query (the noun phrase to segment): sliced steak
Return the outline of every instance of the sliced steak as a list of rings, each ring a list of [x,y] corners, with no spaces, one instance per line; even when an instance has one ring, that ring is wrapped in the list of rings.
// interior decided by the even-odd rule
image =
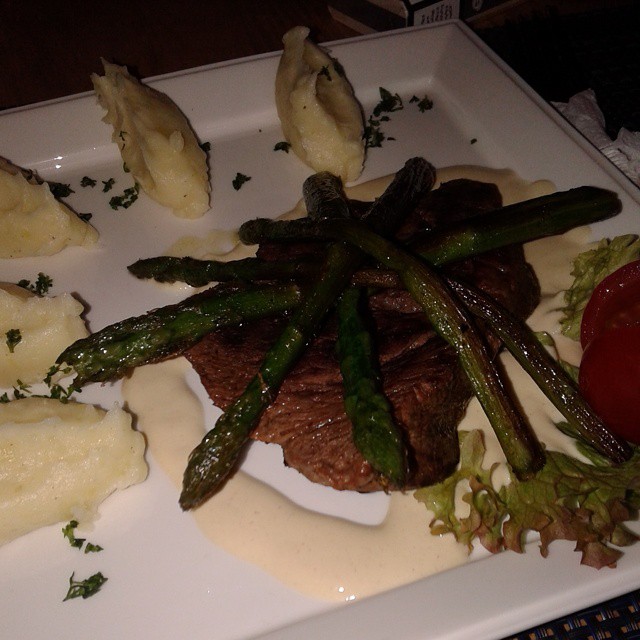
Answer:
[[[424,314],[406,291],[388,289],[371,296],[369,303],[381,366],[383,386],[408,445],[410,457],[410,474],[405,489],[441,481],[455,469],[459,458],[457,428],[473,392],[454,351],[435,334]],[[323,331],[312,343],[283,384],[273,403],[266,411],[251,438],[282,446],[285,463],[315,482],[341,489],[372,491],[382,489],[375,472],[353,445],[350,421],[344,413],[340,372],[335,353],[335,320],[330,316]],[[241,392],[260,366],[264,353],[274,341],[286,319],[279,318],[221,330],[210,334],[186,354],[198,373],[213,402],[224,410]],[[451,265],[447,272],[480,288],[522,317],[528,316],[539,300],[538,280],[524,260],[522,247],[511,247]],[[425,197],[399,233],[404,240],[421,229],[434,227],[501,206],[500,195],[494,185],[461,180],[448,183]],[[500,344],[492,335],[486,337],[493,354],[497,353]],[[263,252],[274,258],[282,254],[283,248],[265,248]]]

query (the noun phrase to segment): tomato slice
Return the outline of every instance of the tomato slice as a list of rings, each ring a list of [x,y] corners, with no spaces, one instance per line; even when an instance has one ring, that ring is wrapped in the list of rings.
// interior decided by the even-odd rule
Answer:
[[[583,313],[581,328],[581,342],[583,349],[598,335],[605,330],[640,323],[640,259],[625,265],[608,276],[597,285]]]
[[[613,433],[635,444],[640,444],[640,323],[630,326],[622,326],[604,331],[591,340],[584,352],[579,371],[579,385],[582,393],[589,404]]]

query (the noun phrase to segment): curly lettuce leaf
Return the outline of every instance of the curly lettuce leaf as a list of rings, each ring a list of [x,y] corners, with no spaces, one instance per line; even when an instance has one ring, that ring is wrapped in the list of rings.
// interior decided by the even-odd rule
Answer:
[[[580,326],[584,309],[595,288],[604,278],[629,262],[640,259],[640,238],[636,235],[628,234],[609,239],[602,239],[595,248],[579,254],[574,261],[571,274],[575,277],[573,284],[565,293],[564,297],[565,305],[562,309],[563,315],[560,320],[561,330],[564,335],[578,341],[580,337]]]
[[[488,469],[483,468],[485,449],[482,432],[476,430],[460,433],[461,463],[458,471],[441,483],[416,490],[415,495],[435,516],[430,525],[432,534],[452,533],[458,541],[471,547],[476,539],[493,554],[504,549],[522,552],[526,534],[531,531],[539,533],[541,554],[545,557],[553,540],[572,540],[581,554],[581,563],[597,568],[614,567],[622,552],[619,548],[633,544],[639,537],[623,524],[634,518],[640,505],[640,448],[636,448],[630,461],[616,467],[590,465],[559,452],[547,451],[547,464],[532,480],[522,481],[511,475],[509,484],[496,489],[491,481],[495,466]],[[461,499],[470,506],[468,517],[456,515],[456,491],[460,482],[468,487]]]

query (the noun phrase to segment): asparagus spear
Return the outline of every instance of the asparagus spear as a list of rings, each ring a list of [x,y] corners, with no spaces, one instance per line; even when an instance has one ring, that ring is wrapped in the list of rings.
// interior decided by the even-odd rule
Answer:
[[[577,224],[585,224],[614,215],[619,209],[620,203],[614,193],[589,186],[507,207],[455,227],[459,230],[433,231],[433,239],[428,250],[423,243],[423,256],[434,264],[441,264],[451,259],[458,259],[479,251],[481,246],[485,251],[507,244],[562,232]],[[153,336],[145,337],[145,333],[162,326],[166,319],[166,312],[161,309],[148,313],[143,320],[136,318],[106,328],[71,347],[65,354],[70,357],[77,370],[87,372],[75,380],[78,385],[97,380],[102,381],[117,378],[129,368],[165,357],[164,353],[179,352],[182,342],[170,348],[168,344],[173,337],[172,332],[166,332],[163,339],[156,341]],[[129,268],[140,277],[154,276],[163,281],[185,280],[197,287],[205,284],[210,280],[243,279],[297,278],[316,272],[319,267],[317,263],[298,263],[266,262],[251,258],[229,263],[212,263],[187,259],[159,258],[137,262]],[[354,275],[354,282],[382,286],[398,279],[394,274],[371,269]],[[208,315],[207,299],[196,297],[170,310],[176,316],[171,322],[184,322],[178,318],[181,312],[199,315]],[[264,224],[263,233],[270,234],[273,228],[281,226],[270,221]],[[448,237],[447,243],[440,248],[436,238]],[[485,219],[490,231],[485,239],[482,230]],[[543,206],[544,215],[538,217],[538,206]],[[274,311],[267,305],[263,313],[269,314]],[[139,348],[136,344],[137,339],[142,341],[143,346]],[[118,341],[128,346],[120,348]],[[154,345],[160,352],[154,353]]]
[[[321,274],[307,292],[303,301],[297,308],[278,340],[267,353],[258,373],[250,382],[245,390],[221,417],[191,454],[184,476],[180,504],[185,510],[197,507],[214,493],[230,472],[263,411],[270,403],[290,369],[316,332],[330,307],[348,284],[352,274],[360,263],[361,255],[358,250],[341,242],[330,244]],[[375,228],[392,230],[402,216],[411,210],[425,188],[430,188],[433,183],[434,170],[425,160],[415,158],[408,161],[387,190],[369,211],[368,219]],[[333,207],[321,210],[324,216],[330,216],[329,224],[337,222],[346,214],[341,202],[340,192],[334,192],[331,197]],[[305,188],[305,196],[311,197],[313,180],[319,180],[323,191],[332,187],[324,175],[311,177]]]
[[[230,281],[253,282],[260,280],[289,279],[296,279],[308,276],[318,269],[318,264],[307,261],[286,262],[276,261],[266,261],[255,258],[248,258],[226,262],[210,260],[200,260],[188,257],[179,257],[162,256],[153,258],[141,259],[129,266],[128,270],[136,277],[142,279],[151,278],[159,282],[183,282],[194,287],[201,287],[214,282],[226,282]]]
[[[485,215],[475,217],[432,232],[428,231],[417,234],[411,240],[409,247],[434,264],[441,264],[480,254],[510,244],[516,244],[563,233],[578,226],[594,223],[617,215],[621,210],[621,203],[615,192],[595,187],[583,186],[566,191],[550,194],[500,208]]]
[[[382,477],[381,482],[403,487],[407,470],[406,452],[401,434],[393,419],[391,406],[382,390],[371,336],[360,314],[361,292],[358,288],[348,288],[343,293],[338,304],[338,331],[337,348],[344,387],[344,401],[346,413],[352,423],[354,443],[363,456]]]
[[[405,286],[423,307],[436,331],[456,349],[462,365],[483,408],[494,430],[507,459],[517,477],[526,480],[542,467],[545,459],[542,448],[506,390],[467,311],[455,297],[444,281],[429,264],[376,233],[363,223],[352,220],[344,220],[318,221],[320,235],[344,239],[371,255],[383,265],[396,271]]]
[[[593,187],[581,187],[564,192],[557,193],[508,206],[446,228],[433,230],[418,235],[410,244],[411,248],[435,265],[468,257],[503,246],[563,233],[574,227],[603,220],[620,212],[620,201],[613,192]],[[318,263],[306,262],[293,263],[269,262],[254,258],[228,262],[221,262],[162,256],[140,260],[128,267],[129,271],[138,278],[152,278],[161,282],[185,282],[193,286],[203,286],[211,282],[235,280],[248,281],[275,278],[301,278],[318,269]],[[306,218],[273,226],[270,220],[252,221],[243,226],[243,238],[249,244],[253,236],[264,237],[268,233],[269,240],[274,241],[278,232],[282,241],[318,232],[316,226]]]
[[[229,293],[227,289],[194,296],[179,304],[153,310],[142,316],[134,317],[106,327],[86,338],[75,342],[58,357],[57,363],[65,362],[76,370],[74,385],[78,388],[90,382],[102,382],[119,378],[132,368],[176,355],[195,343],[206,333],[225,324],[232,324],[289,310],[296,306],[300,296],[299,290],[292,286],[283,288],[270,288]],[[394,198],[398,200],[398,209],[406,212],[413,206],[420,192],[419,184],[426,189],[431,187],[435,178],[435,169],[422,159],[414,159],[407,162],[403,171],[373,208],[371,215],[379,220],[393,219]],[[259,263],[249,259],[241,262],[247,265],[244,275],[253,279],[267,279],[276,277],[277,273],[271,269],[281,270],[282,278],[292,275],[288,270],[291,266],[294,273],[303,272],[309,267],[309,274],[317,273],[318,265],[290,264],[282,269],[282,263]],[[225,276],[218,271],[226,269],[225,263],[216,263],[214,280],[223,280]],[[204,284],[199,273],[185,278],[199,285]],[[235,269],[239,263],[226,263]],[[313,210],[315,205],[310,203],[309,208]],[[239,273],[233,272],[234,279]]]
[[[159,308],[144,315],[127,319],[73,343],[58,357],[57,363],[70,365],[77,372],[72,386],[79,388],[89,382],[102,382],[119,378],[132,368],[178,355],[201,339],[206,333],[223,326],[238,324],[245,321],[283,312],[295,306],[300,300],[300,289],[292,284],[285,284],[232,290],[214,289],[176,304]]]
[[[356,268],[358,261],[342,244],[334,244],[329,247],[324,267],[326,277],[318,278],[294,313],[288,324],[276,342],[267,352],[259,371],[252,379],[244,391],[218,420],[202,441],[191,453],[184,476],[180,504],[184,510],[195,508],[208,499],[216,490],[230,472],[264,410],[268,407],[286,376],[316,331],[327,310],[339,292],[348,284],[352,269]]]
[[[491,212],[445,227],[423,232],[411,239],[410,248],[434,264],[454,261],[507,245],[559,234],[575,227],[603,220],[618,214],[622,208],[616,193],[595,187],[585,186],[532,199],[497,209]],[[306,218],[290,221],[275,221],[258,217],[242,225],[239,232],[241,241],[246,244],[255,244],[261,241],[326,240],[331,237],[330,232],[325,233],[323,227]]]
[[[463,283],[448,279],[449,283],[473,314],[490,323],[491,328],[500,338],[507,348],[580,436],[611,461],[619,464],[632,456],[632,449],[625,441],[610,433],[599,418],[592,410],[580,394],[578,388],[568,374],[551,356],[537,339],[527,325],[489,297]]]

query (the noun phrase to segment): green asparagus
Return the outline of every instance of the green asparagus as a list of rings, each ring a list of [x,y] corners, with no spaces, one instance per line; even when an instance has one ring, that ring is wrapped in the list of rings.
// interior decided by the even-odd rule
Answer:
[[[335,242],[328,247],[326,259],[319,276],[306,293],[303,301],[296,309],[284,331],[266,355],[258,373],[244,391],[221,417],[191,454],[184,476],[180,504],[185,510],[197,507],[214,493],[230,472],[263,411],[270,403],[288,372],[317,331],[328,310],[348,284],[362,257],[359,250],[340,242]],[[434,169],[424,160],[416,158],[408,161],[382,197],[373,205],[368,214],[368,221],[374,228],[392,231],[413,207],[424,190],[433,186]],[[344,210],[340,202],[340,192],[336,189],[328,200],[334,203],[332,207],[323,209],[322,213],[331,225],[344,217]],[[319,181],[326,198],[327,178],[322,175],[317,178],[311,175],[305,188],[305,196],[311,198],[313,179]]]
[[[183,282],[194,287],[202,287],[215,282],[253,282],[263,280],[297,279],[306,278],[318,270],[318,263],[309,261],[284,262],[280,261],[266,261],[255,258],[248,258],[226,262],[210,260],[200,260],[188,257],[179,257],[162,256],[138,260],[127,268],[130,272],[139,279],[151,279],[166,283]]]
[[[466,309],[457,301],[444,281],[427,262],[415,257],[394,243],[382,237],[361,221],[343,220],[317,221],[320,235],[344,239],[371,255],[383,265],[396,271],[405,286],[422,306],[437,332],[457,350],[462,365],[493,428],[508,461],[517,477],[524,479],[530,477],[544,465],[544,451],[506,390]]]
[[[616,194],[607,190],[587,186],[543,196],[507,206],[455,224],[417,234],[410,242],[410,248],[433,264],[440,264],[472,256],[510,244],[519,243],[562,233],[577,226],[604,220],[618,214],[622,206]],[[266,240],[274,242],[309,240],[328,240],[331,233],[307,218],[289,221],[275,221],[258,217],[243,224],[239,231],[241,241],[246,244],[255,244]]]
[[[620,212],[620,201],[613,192],[593,187],[580,187],[567,191],[549,195],[508,206],[448,227],[421,233],[410,244],[411,248],[435,265],[465,258],[503,246],[563,233],[575,227],[603,220]],[[161,256],[140,260],[128,267],[131,273],[139,278],[152,278],[161,282],[185,282],[193,286],[203,286],[209,283],[232,280],[251,281],[275,278],[304,278],[319,268],[318,262],[269,262],[254,258],[223,262]],[[249,244],[254,237],[264,238],[267,232],[270,240],[285,240],[318,233],[317,225],[307,219],[275,225],[269,220],[261,218],[260,222],[252,221],[243,226],[243,239]]]
[[[620,463],[629,459],[632,454],[632,449],[625,441],[611,434],[581,396],[576,385],[566,372],[537,339],[527,325],[486,295],[462,283],[449,279],[449,284],[473,314],[488,322],[493,330],[520,364],[554,405],[564,416],[570,425],[579,436],[614,463]]]
[[[235,325],[245,321],[283,312],[295,306],[300,300],[300,289],[292,284],[234,289],[214,289],[176,304],[160,308],[141,316],[130,318],[112,325],[72,344],[57,358],[57,363],[71,366],[76,374],[73,383],[74,388],[79,388],[90,382],[102,382],[120,378],[134,367],[159,361],[179,354],[194,344],[206,334],[222,326]]]
[[[393,419],[391,406],[383,393],[375,356],[372,337],[360,314],[361,292],[358,288],[348,288],[343,293],[338,304],[338,330],[337,349],[344,386],[344,403],[346,413],[352,423],[354,443],[363,456],[381,476],[381,483],[398,487],[404,485],[407,469],[406,450],[399,430]]]

